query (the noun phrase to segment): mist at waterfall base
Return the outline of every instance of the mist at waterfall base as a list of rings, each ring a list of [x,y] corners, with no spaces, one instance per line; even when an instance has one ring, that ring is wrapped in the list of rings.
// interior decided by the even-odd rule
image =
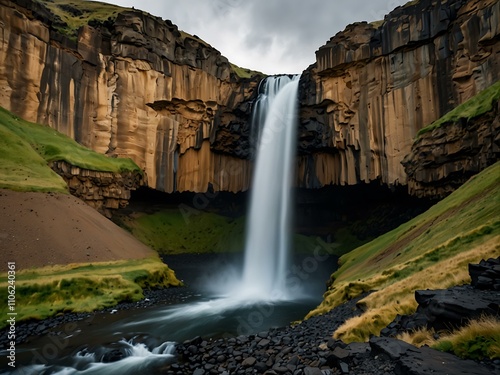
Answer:
[[[304,289],[317,278],[320,265],[330,258],[327,250],[319,246],[313,255],[290,259],[290,231],[292,212],[292,197],[291,190],[296,144],[298,77],[269,77],[263,84],[254,115],[254,136],[259,139],[247,226],[244,258],[238,260],[236,255],[224,265],[217,258],[212,264],[203,260],[203,269],[212,271],[204,276],[200,269],[190,268],[190,274],[198,273],[198,279],[192,283],[193,290],[201,291],[187,297],[183,303],[170,306],[159,306],[143,310],[120,311],[112,315],[95,316],[90,324],[82,324],[62,337],[63,345],[55,343],[53,337],[45,336],[21,346],[18,361],[27,365],[20,369],[20,374],[134,374],[145,371],[152,374],[161,372],[162,368],[175,361],[175,343],[196,337],[215,338],[254,334],[275,327],[279,327],[301,318],[318,303],[324,288],[324,278],[319,281],[320,288],[311,294]],[[192,265],[186,264],[171,265],[176,271]],[[118,352],[119,358],[109,359]]]

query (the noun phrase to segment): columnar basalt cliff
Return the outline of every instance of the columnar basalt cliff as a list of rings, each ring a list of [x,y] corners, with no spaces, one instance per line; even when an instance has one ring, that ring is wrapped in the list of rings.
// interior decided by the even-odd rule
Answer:
[[[183,34],[172,23],[139,11],[119,8],[115,20],[95,21],[80,28],[75,41],[60,32],[58,28],[63,22],[41,3],[30,0],[15,1],[0,0],[0,105],[28,120],[49,125],[95,151],[113,156],[130,157],[145,171],[149,187],[165,191],[206,191],[210,184],[221,190],[240,191],[249,186],[250,170],[247,160],[223,153],[225,143],[219,141],[218,132],[224,139],[224,129],[234,127],[245,128],[249,107],[239,106],[250,98],[259,77],[243,80],[235,75],[228,61],[219,52],[196,37]]]
[[[133,9],[118,8],[113,17],[103,21],[92,20],[78,29],[77,37],[73,39],[60,32],[65,23],[43,1],[25,0],[0,0],[0,105],[28,120],[46,124],[72,137],[87,147],[107,155],[130,157],[145,171],[147,186],[166,192],[181,191],[205,192],[209,189],[236,192],[248,189],[251,175],[249,115],[261,75],[244,80],[238,77],[225,57],[198,38],[181,32],[170,22]],[[417,131],[500,79],[500,3],[495,0],[421,0],[395,9],[379,23],[355,23],[336,35],[316,52],[316,62],[302,74],[300,92],[300,130],[297,185],[302,187],[316,188],[331,184],[347,185],[375,181],[390,185],[407,184],[407,177],[401,162],[409,152]]]
[[[406,177],[401,161],[409,152],[418,130],[434,121],[450,110],[500,79],[500,3],[495,0],[423,0],[394,9],[380,24],[357,23],[349,26],[330,40],[316,52],[317,61],[302,76],[300,148],[299,179],[301,186],[315,187],[331,184],[352,184],[377,180],[385,184],[406,184]]]

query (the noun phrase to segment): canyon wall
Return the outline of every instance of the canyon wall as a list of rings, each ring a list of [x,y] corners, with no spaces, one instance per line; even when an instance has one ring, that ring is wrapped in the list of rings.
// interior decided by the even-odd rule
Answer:
[[[5,107],[24,119],[48,125],[96,151],[114,157],[130,157],[144,170],[148,186],[164,191],[206,191],[210,185],[233,192],[247,189],[250,178],[250,163],[243,158],[224,153],[225,129],[237,128],[244,133],[249,113],[248,100],[253,94],[254,88],[260,78],[241,79],[235,74],[228,61],[219,52],[196,37],[183,34],[172,23],[136,10],[119,8],[116,19],[103,22],[93,22],[80,28],[76,39],[67,36],[57,28],[65,23],[41,3],[29,0],[0,0],[0,106]],[[79,9],[65,7],[78,15]]]
[[[316,62],[304,72],[301,81],[301,114],[299,172],[299,185],[307,187],[318,187],[329,184],[352,184],[377,180],[388,185],[406,184],[406,175],[401,162],[410,150],[418,130],[434,121],[450,110],[500,79],[500,3],[496,0],[420,0],[415,4],[397,8],[378,23],[355,23],[336,35],[316,52]]]
[[[29,0],[0,0],[0,105],[28,120],[46,124],[70,136],[95,151],[114,157],[130,157],[144,170],[147,186],[166,192],[219,190],[235,192],[247,190],[251,177],[249,117],[261,75],[246,79],[239,78],[225,57],[198,38],[181,32],[172,23],[134,9],[117,8],[117,14],[106,21],[93,21],[80,27],[76,38],[69,37],[59,30],[65,24],[40,2]],[[496,0],[420,0],[394,10],[378,23],[356,23],[334,36],[316,52],[316,62],[303,72],[300,84],[300,118],[297,186],[315,189],[330,184],[349,185],[374,181],[389,185],[406,185],[407,177],[401,163],[410,150],[417,132],[453,108],[500,79],[500,3]]]

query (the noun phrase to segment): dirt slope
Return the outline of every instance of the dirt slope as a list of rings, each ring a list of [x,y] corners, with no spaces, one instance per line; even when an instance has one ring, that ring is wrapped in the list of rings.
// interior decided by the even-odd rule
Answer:
[[[8,262],[15,261],[17,270],[58,264],[83,263],[129,259],[139,259],[154,255],[154,251],[150,249],[123,230],[78,199],[69,195],[49,193],[16,192],[0,188],[0,269],[5,270]]]

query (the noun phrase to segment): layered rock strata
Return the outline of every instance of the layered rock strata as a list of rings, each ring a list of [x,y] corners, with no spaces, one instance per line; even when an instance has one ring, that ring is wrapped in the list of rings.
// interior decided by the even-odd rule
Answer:
[[[317,187],[329,184],[352,184],[376,180],[389,185],[406,183],[406,176],[401,161],[409,152],[418,130],[434,121],[450,110],[500,79],[500,2],[493,0],[421,0],[395,9],[379,24],[355,23],[336,35],[316,52],[316,62],[303,74],[301,82],[301,110],[299,182],[302,187]]]
[[[420,197],[426,196],[436,198],[442,198],[457,189],[471,177],[500,159],[500,102],[497,102],[489,112],[468,120],[464,118],[456,122],[448,122],[433,130],[420,135],[411,147],[411,152],[402,162],[408,177],[408,189],[410,194]]]
[[[250,175],[249,162],[235,156],[224,154],[223,130],[247,124],[248,108],[238,109],[252,94],[258,78],[242,80],[235,75],[228,61],[216,50],[199,39],[182,33],[172,23],[136,10],[119,8],[115,19],[81,26],[75,41],[58,31],[62,21],[40,2],[29,0],[16,1],[0,0],[0,105],[28,120],[49,125],[95,151],[112,156],[131,158],[145,171],[149,187],[165,191],[206,191],[210,184],[223,190],[238,191],[248,188]]]
[[[221,190],[234,192],[248,189],[251,174],[249,114],[260,76],[244,79],[237,78],[227,60],[219,52],[196,37],[183,34],[171,23],[136,10],[119,8],[114,18],[103,22],[93,21],[81,27],[75,40],[58,31],[63,23],[41,2],[30,0],[0,0],[0,105],[29,120],[49,125],[94,150],[112,156],[131,157],[145,172],[148,186],[165,192]],[[500,78],[500,3],[494,0],[421,0],[395,9],[380,24],[355,23],[336,35],[316,52],[316,62],[302,74],[300,92],[300,123],[297,186],[315,189],[330,184],[346,185],[375,181],[389,185],[406,184],[406,176],[401,161],[409,152],[417,131]]]
[[[67,184],[71,194],[81,199],[102,214],[111,218],[112,210],[125,207],[127,206],[131,195],[131,191],[135,190],[143,185],[143,179],[140,171],[129,171],[119,173],[96,171],[80,168],[72,165],[64,161],[51,162],[51,168],[65,180]]]

